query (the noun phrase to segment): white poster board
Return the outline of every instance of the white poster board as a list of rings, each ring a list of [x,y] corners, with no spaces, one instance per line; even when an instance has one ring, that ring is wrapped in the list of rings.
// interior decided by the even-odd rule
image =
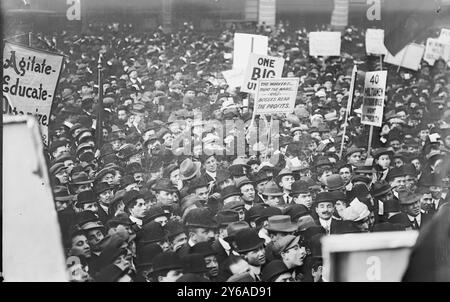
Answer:
[[[382,29],[367,29],[365,37],[366,52],[367,54],[378,55],[386,55],[388,52],[385,46],[384,41],[384,30]]]
[[[387,71],[376,71],[374,72],[366,72],[365,77],[364,96],[363,100],[362,109],[361,123],[366,125],[370,125],[374,126],[381,127],[383,119],[383,113],[384,103],[386,84],[387,75]]]
[[[437,39],[429,38],[427,40],[425,52],[423,60],[424,59],[429,65],[434,65],[435,61],[441,58],[445,60],[446,62],[450,61],[450,42],[446,43],[445,43],[441,40]]]
[[[309,32],[309,56],[340,56],[341,44],[341,32],[327,32]]]
[[[384,62],[394,65],[417,71],[420,67],[420,63],[425,51],[425,46],[420,45],[415,43],[411,43],[406,46],[394,57],[389,52],[385,57]]]
[[[450,29],[442,28],[441,31],[440,35],[439,40],[444,43],[450,43]]]
[[[251,53],[254,53],[263,55],[267,55],[268,49],[268,38],[267,36],[247,34],[243,33],[235,33],[234,38],[233,61],[233,70],[239,70],[244,71],[247,66],[249,57]]]
[[[356,234],[349,234],[325,236],[321,239],[324,263],[323,278],[325,281],[336,282],[397,282],[401,281],[409,261],[409,256],[418,236],[418,231],[399,231],[395,232],[364,233]]]
[[[258,79],[257,84],[257,91],[254,110],[254,114],[258,114],[291,113],[293,112],[299,83],[299,78],[279,78],[277,79]]]
[[[65,258],[61,234],[48,173],[41,139],[37,122],[32,117],[3,115],[3,163],[2,172],[3,234],[2,254],[3,258],[3,276],[6,282],[46,282],[69,281],[69,276],[66,269]]]
[[[59,77],[62,67],[63,56],[34,49],[6,42],[4,47],[3,60],[3,103],[4,113],[15,115],[32,115],[36,117],[41,127],[44,143],[48,144],[48,127],[50,119],[50,113]]]
[[[233,88],[240,87],[242,83],[243,79],[243,72],[240,70],[226,70],[228,71],[223,71],[222,74],[229,87]]]
[[[281,78],[282,76],[283,68],[285,60],[283,58],[279,58],[270,56],[266,56],[255,54],[250,54],[249,60],[246,71],[243,78],[243,82],[241,88],[242,92],[252,93],[256,93],[257,80],[260,78]]]

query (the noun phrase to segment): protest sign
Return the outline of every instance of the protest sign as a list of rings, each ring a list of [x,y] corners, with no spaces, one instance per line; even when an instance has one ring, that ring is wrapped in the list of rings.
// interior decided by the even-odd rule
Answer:
[[[389,53],[385,56],[384,62],[394,65],[406,68],[417,71],[420,67],[420,63],[425,51],[425,47],[421,45],[415,43],[411,43],[403,48],[397,55],[393,56]]]
[[[280,58],[255,54],[251,54],[249,58],[249,62],[245,73],[243,78],[243,82],[241,87],[241,91],[249,93],[255,93],[257,84],[257,79],[262,78],[281,78],[285,59]]]
[[[36,120],[26,116],[3,116],[3,144],[8,147],[3,148],[3,165],[2,169],[3,177],[2,214],[4,230],[9,230],[3,232],[3,259],[7,259],[3,264],[2,271],[6,282],[44,282],[68,281],[70,276],[66,273],[65,256],[60,227],[56,210],[46,162],[44,155],[44,150]]]
[[[444,43],[450,43],[450,29],[442,28],[441,31],[440,35],[439,40]]]
[[[256,114],[290,113],[293,112],[299,83],[299,78],[279,78],[275,79],[257,79],[257,91],[254,112]]]
[[[223,71],[222,74],[229,87],[233,88],[240,87],[242,83],[243,79],[243,72],[240,70],[226,70],[228,71]]]
[[[268,38],[267,36],[247,34],[243,33],[235,33],[234,38],[233,61],[233,70],[239,70],[244,71],[248,63],[248,60],[251,53],[254,53],[263,55],[267,55],[268,47]]]
[[[388,51],[387,50],[384,44],[384,30],[380,29],[367,29],[365,38],[366,52],[367,54],[378,55],[386,55]]]
[[[361,123],[363,124],[381,127],[382,123],[385,93],[387,73],[387,71],[376,71],[374,72],[367,72],[365,76],[364,96],[363,100],[362,109]]]
[[[10,43],[5,43],[3,59],[3,112],[7,114],[20,115],[34,115],[38,121],[41,128],[44,143],[48,143],[48,127],[50,119],[50,112],[62,66],[63,56]]]
[[[341,42],[341,32],[309,32],[309,56],[340,56]]]
[[[415,243],[418,235],[418,231],[404,231],[402,232],[387,232],[335,235],[322,237],[322,248],[324,260],[324,266],[323,277],[325,281],[336,282],[398,282],[402,280],[402,277],[407,267],[411,250]]]
[[[441,40],[437,39],[429,38],[427,40],[425,52],[423,60],[424,59],[429,65],[434,65],[435,61],[441,58],[445,60],[446,62],[450,60],[450,41],[449,43],[445,43]]]

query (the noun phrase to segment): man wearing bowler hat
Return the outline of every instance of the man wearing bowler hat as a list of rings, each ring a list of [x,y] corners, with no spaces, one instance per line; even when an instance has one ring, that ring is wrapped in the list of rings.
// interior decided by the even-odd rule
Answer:
[[[401,191],[399,194],[400,205],[401,207],[401,211],[407,215],[411,225],[414,230],[418,230],[420,229],[431,220],[433,214],[427,213],[421,209],[420,199],[420,195],[415,193],[411,193],[407,191]]]
[[[155,282],[174,282],[183,275],[183,263],[180,257],[177,253],[173,252],[164,252],[157,255],[153,258],[153,264],[152,277]]]
[[[335,199],[330,192],[321,192],[317,194],[316,199],[313,205],[318,217],[318,224],[323,227],[326,231],[328,235],[330,234],[334,234],[336,226],[341,222],[332,218],[333,214],[335,210]]]
[[[311,209],[312,204],[312,200],[311,193],[309,189],[309,186],[307,182],[303,180],[297,180],[299,181],[295,181],[292,185],[291,195],[295,204],[305,205],[308,209]]]
[[[265,251],[264,246],[264,239],[259,238],[257,231],[249,228],[245,228],[237,232],[235,236],[236,251],[247,261],[250,267],[250,274],[254,277],[256,281],[261,281],[261,270],[262,266],[266,263]]]
[[[264,203],[264,198],[262,194],[264,186],[271,178],[263,171],[259,171],[253,176],[252,180],[254,181],[255,189],[255,198],[254,203],[257,204]]]
[[[391,157],[392,157],[394,153],[392,149],[386,148],[381,148],[376,150],[373,154],[374,161],[376,165],[375,166],[375,167],[377,171],[377,179],[380,180],[385,180],[388,174],[390,167],[391,161]]]
[[[239,215],[236,211],[232,210],[222,210],[217,213],[214,218],[218,225],[218,235],[212,244],[212,248],[215,250],[217,259],[220,264],[231,254],[232,250],[229,242],[225,241],[225,240],[228,236],[227,230],[230,224],[234,223],[239,221]]]
[[[236,182],[236,187],[240,190],[241,194],[241,197],[245,204],[245,209],[248,210],[252,207],[253,207],[255,200],[255,191],[254,182],[247,178],[247,177],[243,177]]]
[[[100,221],[105,224],[110,218],[112,218],[109,211],[109,207],[113,200],[114,195],[113,192],[112,188],[109,184],[104,182],[99,182],[95,187],[95,192],[97,196],[98,200],[98,213]]]
[[[281,170],[277,176],[276,179],[277,184],[279,185],[282,190],[283,193],[282,198],[287,205],[293,203],[293,199],[290,195],[290,194],[292,190],[292,185],[295,181],[294,177],[294,173],[289,169],[285,168],[286,169]]]

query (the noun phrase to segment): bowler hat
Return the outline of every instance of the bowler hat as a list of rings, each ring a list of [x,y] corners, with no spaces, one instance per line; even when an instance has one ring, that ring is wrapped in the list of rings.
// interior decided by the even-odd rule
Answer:
[[[264,185],[262,194],[268,196],[282,196],[283,194],[283,193],[278,185],[272,180],[271,180]]]
[[[236,251],[239,253],[244,253],[249,252],[255,250],[264,246],[264,239],[260,238],[256,230],[249,228],[246,228],[239,230],[235,235]]]
[[[183,267],[183,263],[180,257],[177,253],[173,252],[164,252],[157,255],[153,258],[153,268],[152,273],[154,274],[161,271],[166,271],[182,269]]]
[[[200,242],[191,247],[191,248],[189,251],[190,254],[196,254],[194,253],[200,254],[204,257],[206,257],[212,255],[216,255],[217,253],[212,247],[212,246],[211,242],[207,241],[205,242]]]
[[[374,183],[371,190],[372,196],[377,197],[383,196],[384,195],[391,191],[392,188],[391,187],[388,182],[384,181],[378,181]]]
[[[168,237],[170,241],[171,240],[180,234],[185,233],[184,226],[182,222],[171,220],[169,220],[165,227],[168,233]]]
[[[198,274],[207,273],[208,271],[205,260],[203,255],[198,253],[191,253],[181,258],[183,265],[183,269],[184,273],[189,274],[187,273]]]
[[[152,267],[154,258],[159,254],[163,253],[163,251],[161,247],[157,243],[153,243],[153,244],[142,245],[137,248],[136,251],[136,266],[137,268]]]
[[[193,162],[191,159],[187,158],[181,163],[180,168],[180,179],[183,180],[187,180],[195,177],[199,172],[201,167],[201,163],[197,162]]]
[[[420,200],[421,196],[419,194],[408,192],[410,191],[400,191],[399,194],[400,205],[408,205],[413,204]]]
[[[282,210],[276,207],[265,207],[261,212],[260,217],[259,217],[255,220],[256,224],[258,224],[262,221],[270,217],[277,215],[282,215]]]
[[[291,235],[287,235],[285,236],[280,238],[274,242],[274,250],[275,250],[277,254],[281,254],[281,253],[286,251],[290,248],[294,247],[295,245],[299,243],[300,237],[298,236]]]
[[[332,192],[319,192],[316,196],[314,203],[316,206],[320,203],[325,202],[329,202],[334,204],[336,201],[331,193]]]
[[[291,217],[288,215],[276,215],[268,218],[268,226],[265,228],[269,231],[276,232],[283,232],[288,233],[293,232],[297,230],[297,225],[292,223],[291,221]]]
[[[214,229],[218,227],[217,225],[213,219],[211,213],[208,209],[204,208],[194,208],[187,213],[184,219],[184,222],[186,226],[190,227],[194,227],[210,229]]]
[[[339,190],[345,187],[345,184],[342,178],[339,174],[332,174],[325,179],[326,186],[329,191]]]
[[[250,227],[248,223],[244,221],[236,221],[238,222],[233,222],[228,225],[226,230],[227,232],[227,237],[224,238],[225,241],[229,242],[229,243],[235,239],[235,236],[237,232],[243,229],[250,229]]]
[[[262,213],[262,212],[265,208],[269,207],[267,204],[259,203],[257,204],[256,204],[247,211],[246,216],[246,221],[251,221],[256,219],[260,217]]]
[[[390,181],[395,179],[397,177],[402,177],[406,175],[405,171],[404,171],[403,167],[395,167],[391,169],[390,169],[386,177],[386,180]]]
[[[262,281],[267,282],[272,282],[279,276],[284,273],[290,272],[289,271],[289,270],[282,260],[277,259],[272,261],[265,266],[264,267],[262,271]]]
[[[77,196],[77,206],[80,206],[84,204],[92,203],[97,202],[97,200],[96,196],[92,190],[81,191]]]
[[[216,214],[214,218],[217,223],[220,227],[226,227],[231,223],[239,221],[239,213],[233,210],[221,210]]]
[[[294,204],[287,207],[284,214],[290,216],[292,221],[296,221],[299,217],[310,214],[310,212],[306,206],[301,204]]]
[[[143,244],[156,243],[167,239],[167,233],[165,229],[161,226],[161,224],[154,221],[151,221],[143,226],[139,231],[136,238],[136,243],[141,244]]]
[[[170,213],[165,212],[161,206],[155,205],[156,206],[151,206],[143,220],[144,224],[150,222],[159,217],[165,216],[166,217],[169,219],[170,217]]]
[[[243,195],[241,193],[236,186],[232,185],[231,185],[222,189],[221,194],[220,192],[221,196],[222,200],[223,200],[229,197],[234,196],[239,196]]]
[[[381,148],[374,150],[373,154],[373,158],[376,159],[377,159],[382,155],[387,155],[392,156],[394,155],[394,151],[390,148]]]

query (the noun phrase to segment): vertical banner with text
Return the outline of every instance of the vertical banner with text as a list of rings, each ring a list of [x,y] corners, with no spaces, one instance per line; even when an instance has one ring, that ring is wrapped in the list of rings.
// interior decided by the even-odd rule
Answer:
[[[362,108],[362,112],[361,123],[366,125],[370,125],[374,126],[381,127],[383,119],[383,115],[385,92],[387,75],[387,71],[377,71],[373,72],[367,72],[365,76],[364,96]]]
[[[35,116],[41,128],[44,143],[48,144],[48,127],[50,119],[50,113],[60,73],[62,68],[63,56],[10,43],[5,43],[3,55],[3,82],[2,91],[3,113],[17,115],[30,115]]]

